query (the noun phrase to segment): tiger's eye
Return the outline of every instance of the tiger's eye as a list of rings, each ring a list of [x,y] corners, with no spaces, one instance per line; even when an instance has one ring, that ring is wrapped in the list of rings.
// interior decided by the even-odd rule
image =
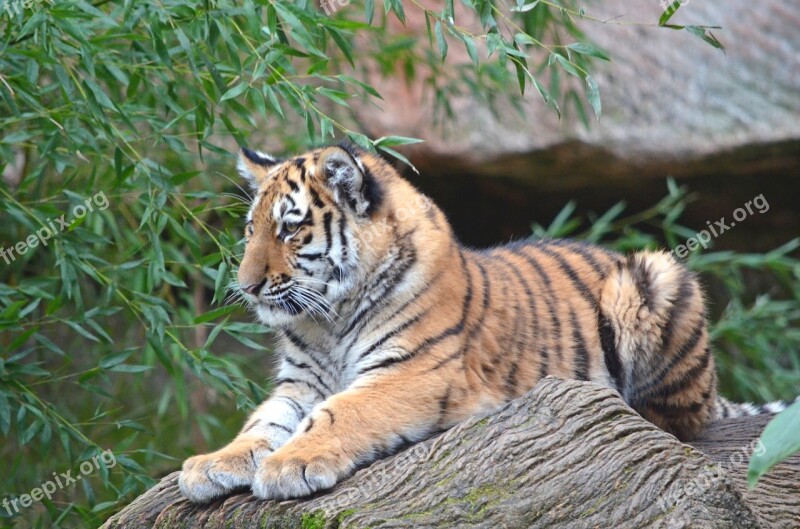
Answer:
[[[300,223],[287,221],[288,222],[284,222],[283,227],[284,231],[289,234],[295,233],[299,228],[299,224]]]

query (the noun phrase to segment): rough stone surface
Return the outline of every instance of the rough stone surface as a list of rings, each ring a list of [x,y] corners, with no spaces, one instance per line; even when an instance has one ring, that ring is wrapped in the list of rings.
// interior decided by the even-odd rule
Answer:
[[[592,384],[546,378],[529,393],[489,416],[471,419],[445,433],[362,470],[327,493],[300,501],[263,502],[244,492],[201,507],[184,501],[177,487],[177,473],[173,473],[104,524],[104,529],[201,527],[214,528],[315,528],[357,527],[594,528],[693,527],[716,528],[795,528],[800,526],[800,457],[779,465],[752,491],[745,490],[744,475],[752,444],[768,418],[760,417],[714,423],[693,446],[683,444],[640,418],[610,390]]]
[[[432,127],[431,99],[417,83],[406,83],[395,77],[374,81],[384,97],[381,112],[366,108],[360,120],[376,134],[404,134],[429,140],[418,150],[434,157],[453,157],[474,163],[540,150],[564,143],[581,142],[626,160],[695,158],[751,145],[776,144],[800,140],[800,98],[796,89],[800,84],[800,3],[775,0],[760,2],[756,10],[748,0],[717,2],[691,0],[678,10],[669,23],[685,25],[721,25],[714,33],[726,46],[725,54],[688,32],[655,27],[662,10],[657,1],[639,2],[611,1],[586,4],[587,14],[608,22],[576,21],[590,40],[610,52],[612,63],[596,61],[595,76],[602,90],[603,118],[586,130],[573,115],[561,120],[534,93],[528,94],[522,115],[509,106],[500,106],[499,118],[467,96],[452,100],[457,120],[445,133]],[[425,25],[419,9],[409,4],[407,26],[401,30],[425,35]],[[462,46],[454,41],[450,47],[451,58],[468,60]],[[459,23],[468,25],[469,12],[463,11]]]

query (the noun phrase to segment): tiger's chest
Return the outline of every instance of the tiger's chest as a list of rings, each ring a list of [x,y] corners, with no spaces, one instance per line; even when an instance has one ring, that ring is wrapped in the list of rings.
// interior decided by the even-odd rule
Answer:
[[[329,384],[335,393],[342,391],[349,387],[357,377],[359,357],[370,347],[373,333],[370,329],[357,329],[350,332],[342,332],[343,325],[333,328],[320,325],[315,321],[309,324],[297,326],[292,329],[292,333],[301,338],[303,345],[302,350],[290,345],[284,348],[284,354],[296,363],[309,364],[308,359],[322,370],[334,384]]]

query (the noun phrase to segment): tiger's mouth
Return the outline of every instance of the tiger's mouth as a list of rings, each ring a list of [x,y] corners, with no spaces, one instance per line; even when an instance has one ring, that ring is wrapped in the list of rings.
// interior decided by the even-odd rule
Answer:
[[[293,316],[308,314],[316,319],[332,321],[334,317],[338,317],[335,310],[321,292],[314,288],[310,281],[299,279],[293,279],[288,282],[272,288],[271,290],[260,295],[256,301],[257,307],[275,312],[281,312]]]
[[[259,297],[258,303],[274,309],[280,309],[292,315],[296,315],[303,311],[303,307],[293,294],[294,281],[277,287]]]
[[[299,314],[305,312],[305,307],[301,302],[289,293],[288,293],[275,300],[269,301],[267,302],[271,307],[280,309],[294,316]]]
[[[290,292],[295,283],[293,281],[288,283],[282,284],[275,287],[269,291],[264,294],[260,299],[263,299],[268,302],[279,301],[284,298],[290,295]]]

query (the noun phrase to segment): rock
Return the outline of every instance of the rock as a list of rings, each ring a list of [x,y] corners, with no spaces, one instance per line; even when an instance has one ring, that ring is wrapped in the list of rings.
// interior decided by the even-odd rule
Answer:
[[[770,417],[755,417],[715,422],[694,444],[684,444],[640,418],[612,390],[592,384],[547,377],[529,393],[488,416],[473,418],[438,436],[365,468],[327,492],[307,499],[279,502],[258,500],[246,491],[206,505],[194,505],[183,499],[177,487],[177,472],[171,474],[104,524],[106,529],[195,527],[222,528],[470,527],[483,528],[682,527],[727,528],[788,528],[800,526],[800,457],[795,457],[773,469],[752,492],[745,488],[746,467],[757,436]]]
[[[456,120],[443,131],[432,126],[432,97],[423,90],[420,82],[406,83],[395,77],[372,80],[384,97],[383,112],[376,112],[373,106],[360,111],[360,119],[375,137],[385,134],[399,134],[427,139],[417,151],[433,158],[456,158],[472,164],[538,151],[566,143],[580,143],[630,162],[655,159],[684,161],[753,145],[794,143],[795,159],[800,153],[800,98],[796,92],[800,82],[800,39],[796,38],[800,20],[800,3],[766,0],[755,11],[747,0],[733,0],[722,3],[687,0],[669,22],[684,25],[719,25],[713,32],[725,44],[725,54],[688,32],[655,27],[662,10],[657,1],[633,3],[616,0],[588,5],[587,13],[608,23],[575,19],[589,40],[608,51],[613,62],[596,61],[593,72],[602,92],[603,116],[587,130],[572,113],[562,121],[534,92],[527,93],[522,114],[509,105],[500,105],[497,117],[468,94],[451,100]],[[409,8],[406,30],[425,38],[425,23],[418,8]],[[462,45],[453,41],[448,62],[468,61]],[[471,12],[461,6],[457,19],[460,25],[469,25]],[[627,25],[632,22],[651,25]]]

